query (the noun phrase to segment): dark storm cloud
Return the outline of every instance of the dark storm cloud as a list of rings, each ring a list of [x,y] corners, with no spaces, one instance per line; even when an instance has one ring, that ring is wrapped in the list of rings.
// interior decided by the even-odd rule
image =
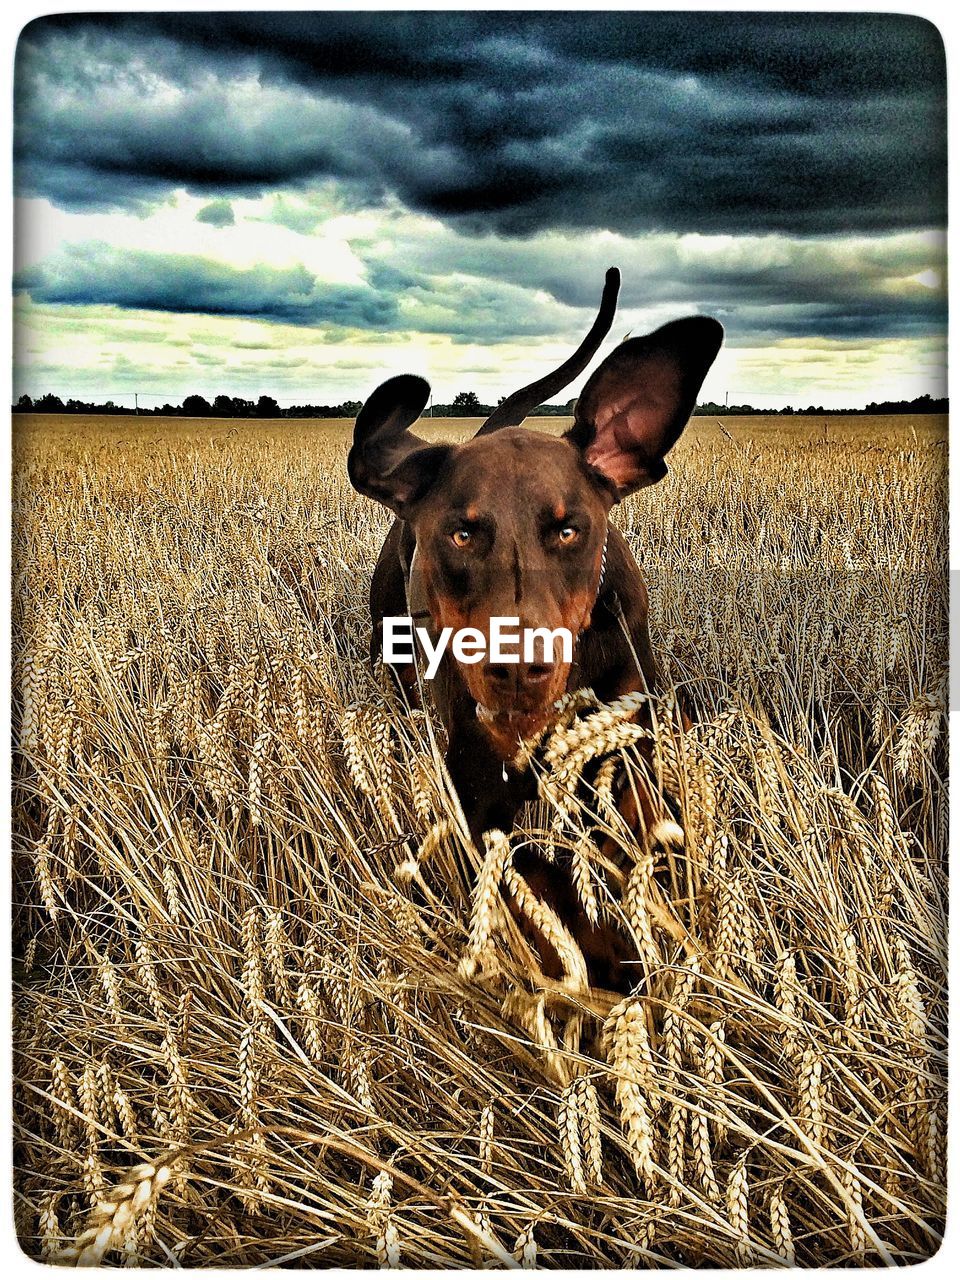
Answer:
[[[346,285],[321,282],[302,266],[237,268],[197,256],[119,249],[99,241],[67,245],[40,263],[16,273],[13,289],[40,304],[116,306],[125,309],[228,316],[339,330],[362,330],[374,334],[406,332],[447,334],[455,342],[492,343],[565,331],[571,314],[553,303],[536,300],[523,288],[505,282],[480,280],[436,281],[421,279],[389,265],[370,264],[367,285]]]
[[[614,264],[622,270],[621,307],[636,309],[662,302],[693,304],[776,301],[788,297],[801,303],[877,293],[938,264],[944,249],[943,236],[904,233],[879,237],[841,237],[831,240],[786,239],[775,235],[747,236],[722,240],[662,235],[623,239],[545,235],[535,240],[468,236],[452,230],[406,224],[397,227],[389,238],[353,239],[353,248],[364,260],[378,265],[401,261],[410,275],[458,273],[507,281],[526,288],[547,291],[565,307],[596,307],[606,269]]]
[[[345,332],[361,330],[366,340],[390,334],[443,334],[455,342],[483,345],[550,338],[573,342],[586,331],[598,303],[609,247],[587,246],[579,256],[536,243],[531,262],[524,262],[522,246],[450,236],[449,243],[409,238],[396,246],[396,263],[369,256],[365,285],[325,284],[301,266],[237,268],[196,256],[119,249],[97,241],[70,245],[15,276],[15,289],[39,304],[88,305],[249,318],[322,329],[326,340],[338,341]],[[648,327],[683,314],[710,313],[725,323],[728,346],[753,346],[786,338],[908,338],[943,329],[946,305],[941,291],[903,283],[930,260],[922,248],[886,245],[886,253],[867,242],[856,248],[777,243],[771,251],[780,262],[765,257],[763,243],[754,243],[724,261],[682,263],[676,244],[625,246],[617,258],[625,274],[615,338],[626,336],[628,311],[644,313]],[[811,281],[809,255],[818,255],[819,271]],[[552,273],[552,291],[536,287]],[[460,269],[445,273],[460,257]],[[469,259],[472,244],[479,261]]]
[[[354,249],[392,292],[400,294],[415,280],[419,291],[459,277],[512,288],[501,323],[510,330],[535,294],[546,292],[556,304],[543,315],[555,322],[542,332],[572,334],[598,306],[606,268],[615,264],[621,269],[620,315],[642,313],[662,320],[696,312],[718,316],[727,328],[727,345],[737,346],[789,337],[907,337],[944,327],[947,305],[942,282],[926,288],[916,278],[938,268],[943,250],[942,238],[910,234],[824,240],[787,239],[770,235],[732,239],[725,243],[697,237],[652,236],[618,240],[551,235],[528,241],[463,235],[451,230],[398,229],[389,241],[354,242]],[[464,293],[458,326],[470,331],[470,301]],[[403,263],[402,273],[388,275],[394,262]]]
[[[396,321],[396,304],[386,293],[369,288],[319,283],[304,267],[277,268],[261,265],[241,270],[195,256],[121,250],[99,241],[68,246],[42,263],[18,272],[14,282],[15,291],[29,294],[34,302],[80,305],[112,305],[122,308],[244,317],[306,325],[326,324],[356,327],[391,327]]]
[[[334,178],[367,203],[394,194],[407,205],[472,229],[527,236],[551,227],[601,227],[632,233],[654,229],[829,234],[936,225],[944,220],[944,59],[938,35],[921,19],[883,14],[503,13],[489,12],[85,15],[37,20],[22,37],[18,66],[17,143],[20,189],[75,207],[135,204],[180,184],[202,194],[254,193]],[[160,91],[159,81],[182,88],[181,94]]]
[[[231,226],[235,224],[235,218],[232,206],[228,200],[215,200],[201,208],[196,215],[196,221],[218,227]]]

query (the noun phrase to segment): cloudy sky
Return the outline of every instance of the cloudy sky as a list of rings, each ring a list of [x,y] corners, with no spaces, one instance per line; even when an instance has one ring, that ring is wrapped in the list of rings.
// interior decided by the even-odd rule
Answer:
[[[607,266],[619,265],[624,281],[613,339],[695,312],[715,315],[727,328],[727,345],[704,387],[704,398],[761,405],[862,405],[873,399],[945,393],[945,74],[940,37],[924,20],[893,15],[586,12],[233,13],[72,16],[37,20],[21,35],[16,66],[16,393],[177,402],[187,393],[275,396],[281,403],[362,399],[387,375],[408,370],[429,377],[439,402],[468,389],[491,401],[563,359],[590,325]]]

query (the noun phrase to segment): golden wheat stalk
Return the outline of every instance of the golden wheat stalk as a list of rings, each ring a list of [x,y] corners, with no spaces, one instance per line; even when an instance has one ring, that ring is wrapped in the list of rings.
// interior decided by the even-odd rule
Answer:
[[[638,1172],[648,1191],[652,1191],[655,1180],[653,1115],[659,1106],[660,1098],[654,1084],[652,1055],[643,1003],[640,999],[627,998],[611,1010],[604,1026],[603,1039],[607,1046],[608,1060],[615,1079],[615,1094],[621,1112],[628,1148]]]
[[[155,1204],[163,1187],[169,1180],[173,1171],[172,1163],[142,1164],[131,1170],[124,1181],[111,1189],[107,1196],[99,1201],[89,1216],[87,1227],[72,1244],[61,1249],[52,1259],[61,1265],[101,1266],[109,1250],[120,1248],[138,1220]]]
[[[284,926],[282,912],[277,908],[268,906],[265,910],[264,942],[263,950],[275,994],[280,1005],[286,1007],[291,1003],[291,990],[286,968],[286,958],[289,946],[289,941]]]
[[[584,1167],[581,1137],[581,1128],[576,1088],[579,1081],[575,1079],[565,1086],[561,1098],[558,1122],[560,1146],[566,1177],[571,1189],[575,1194],[584,1195],[587,1191],[587,1179]]]
[[[745,1153],[735,1163],[728,1178],[726,1190],[726,1203],[728,1219],[735,1237],[737,1262],[741,1266],[747,1265],[753,1252],[750,1240],[749,1207],[749,1186]]]
[[[469,979],[475,975],[490,945],[500,912],[500,886],[511,855],[510,841],[504,833],[498,830],[484,832],[486,855],[474,888],[468,942],[465,952],[459,963],[459,971],[462,977]]]
[[[769,1202],[769,1212],[772,1236],[775,1248],[786,1266],[793,1267],[796,1263],[796,1254],[788,1205],[784,1195],[783,1183],[774,1186],[771,1190]]]
[[[514,1247],[513,1256],[523,1269],[537,1269],[537,1245],[533,1225],[528,1223],[517,1237]]]
[[[563,983],[568,989],[578,992],[586,991],[589,986],[586,962],[578,943],[554,910],[530,890],[526,880],[508,863],[503,874],[504,882],[521,913],[531,922],[557,954],[564,971]]]

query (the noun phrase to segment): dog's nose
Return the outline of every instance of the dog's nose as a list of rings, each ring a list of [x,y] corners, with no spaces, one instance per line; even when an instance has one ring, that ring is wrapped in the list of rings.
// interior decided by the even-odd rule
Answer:
[[[524,665],[520,676],[521,682],[529,684],[538,684],[548,682],[554,673],[555,663],[529,663]]]
[[[484,667],[484,676],[491,685],[501,691],[533,687],[549,683],[556,669],[554,663],[529,663],[521,661],[514,663],[487,663]]]

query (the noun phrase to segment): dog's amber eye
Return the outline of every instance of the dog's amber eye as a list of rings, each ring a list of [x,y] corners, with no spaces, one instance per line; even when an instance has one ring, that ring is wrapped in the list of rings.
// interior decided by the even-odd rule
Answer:
[[[579,531],[575,528],[571,526],[565,526],[558,530],[558,539],[561,544],[568,545],[576,541],[579,536]]]
[[[471,540],[472,534],[470,530],[465,528],[458,528],[451,535],[451,539],[457,548],[463,548],[467,546]]]

